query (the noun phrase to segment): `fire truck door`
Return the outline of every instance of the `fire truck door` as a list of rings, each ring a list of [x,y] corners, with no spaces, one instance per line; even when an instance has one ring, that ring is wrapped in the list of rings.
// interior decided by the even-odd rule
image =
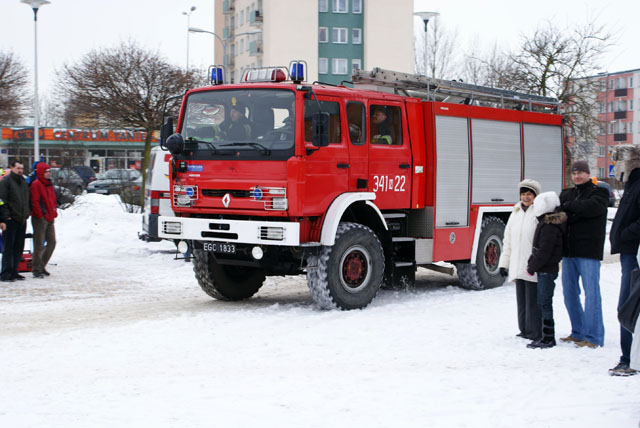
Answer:
[[[369,105],[369,127],[368,131],[369,151],[369,190],[376,193],[376,205],[382,209],[398,209],[410,207],[411,184],[411,154],[408,136],[406,132],[407,128],[400,104],[394,105],[387,102],[378,104],[374,102]]]
[[[362,102],[356,101],[348,101],[346,107],[349,143],[348,142],[349,158],[349,179],[348,190],[351,192],[357,192],[368,191],[369,187],[368,180],[368,152],[366,112],[366,107]]]
[[[305,203],[305,213],[315,213],[319,210],[324,211],[338,195],[346,192],[349,172],[349,155],[347,147],[348,137],[344,135],[341,117],[339,100],[330,100],[319,96],[319,102],[315,100],[305,100],[304,107],[304,131],[305,147],[312,151],[306,158],[306,172],[305,176],[306,182],[304,199]],[[312,115],[318,111],[330,113],[329,145],[316,150],[312,144]]]

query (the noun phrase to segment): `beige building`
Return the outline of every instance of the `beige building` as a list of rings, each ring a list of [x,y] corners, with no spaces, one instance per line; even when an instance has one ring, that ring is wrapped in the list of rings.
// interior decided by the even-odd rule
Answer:
[[[296,3],[286,0],[224,0],[215,2],[215,31],[225,42],[216,42],[216,64],[225,64],[229,78],[236,83],[246,68],[269,66],[288,66],[291,60],[305,60],[308,65],[308,81],[320,81],[339,84],[342,80],[349,80],[353,68],[369,69],[379,67],[413,73],[414,62],[413,37],[413,0],[397,0],[393,2],[382,0],[304,0]]]

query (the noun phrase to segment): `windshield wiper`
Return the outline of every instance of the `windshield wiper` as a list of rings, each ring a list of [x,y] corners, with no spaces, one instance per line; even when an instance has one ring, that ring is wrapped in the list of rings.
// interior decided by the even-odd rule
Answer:
[[[203,144],[207,146],[212,152],[212,154],[216,154],[218,150],[213,143],[201,140],[196,139],[192,137],[190,137],[185,140],[185,142],[190,143]]]
[[[252,142],[235,142],[231,143],[222,144],[219,146],[248,146],[253,147],[260,150],[264,155],[269,156],[270,154],[270,149],[258,143]]]

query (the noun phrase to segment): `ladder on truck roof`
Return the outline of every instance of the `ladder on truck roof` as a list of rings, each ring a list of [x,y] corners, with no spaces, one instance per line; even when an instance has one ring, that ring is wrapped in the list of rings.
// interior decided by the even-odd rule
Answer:
[[[382,88],[391,88],[396,94],[401,91],[404,95],[434,101],[477,105],[552,113],[558,113],[562,104],[555,98],[529,94],[497,88],[475,85],[461,82],[431,78],[421,75],[398,72],[379,68],[375,68],[370,71],[361,70],[357,69],[353,71],[352,80],[354,87],[384,91]]]

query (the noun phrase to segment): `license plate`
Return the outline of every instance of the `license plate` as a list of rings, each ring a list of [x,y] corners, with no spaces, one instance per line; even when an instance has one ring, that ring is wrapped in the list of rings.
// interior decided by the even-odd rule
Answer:
[[[108,192],[108,190],[106,189],[96,189],[96,193],[101,194],[107,194]]]
[[[210,242],[205,242],[203,245],[205,251],[216,252],[216,253],[235,254],[236,252],[236,248],[235,244],[224,243]]]

